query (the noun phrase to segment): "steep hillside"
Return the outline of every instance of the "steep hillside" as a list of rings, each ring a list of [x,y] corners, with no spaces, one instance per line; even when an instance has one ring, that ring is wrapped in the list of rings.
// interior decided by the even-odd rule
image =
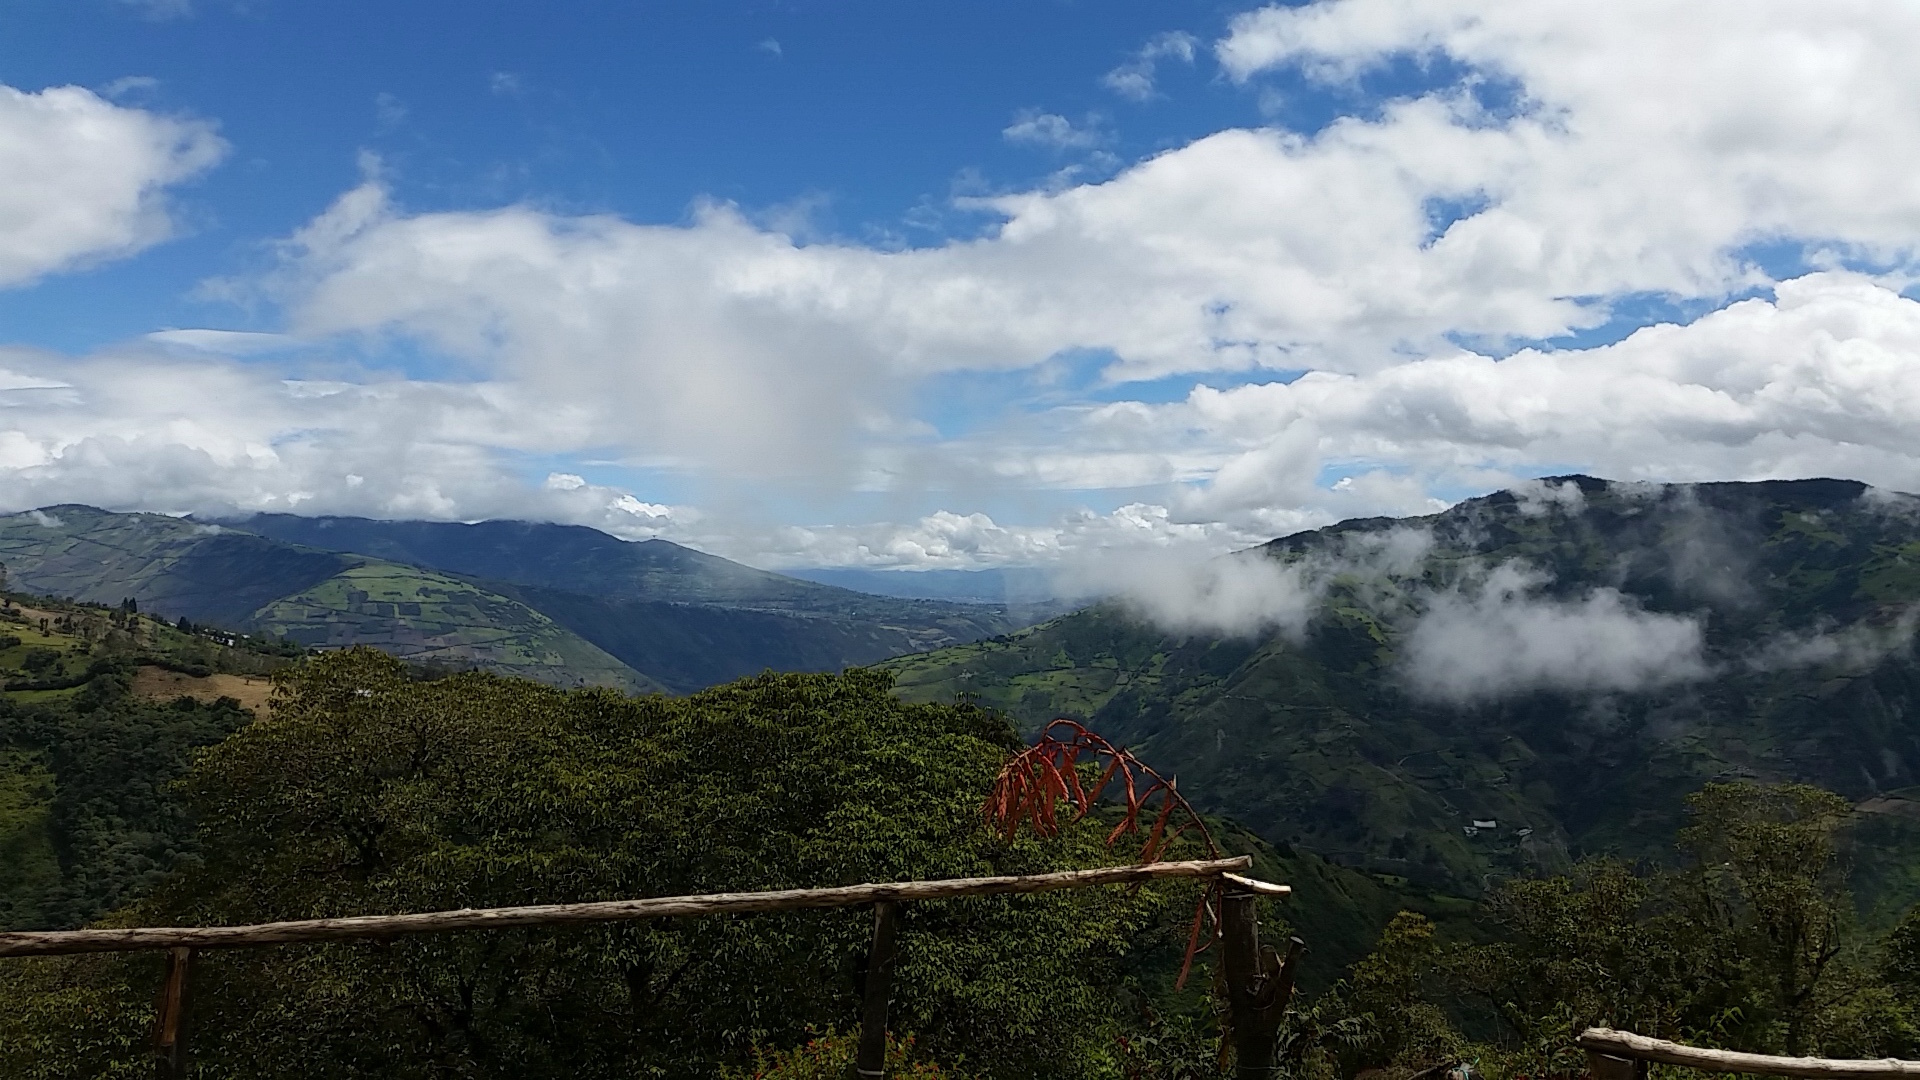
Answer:
[[[765,670],[800,671],[835,671],[960,641],[976,640],[986,633],[978,621],[936,612],[922,618],[891,621],[854,615],[809,614],[790,611],[611,599],[562,590],[500,585],[498,590],[536,609],[619,660],[677,692],[687,692]]]
[[[13,592],[0,594],[0,929],[77,925],[149,888],[193,850],[191,824],[174,804],[168,786],[199,748],[217,741],[254,718],[272,672],[294,662],[301,650],[274,642],[179,626],[119,608],[74,604]]]
[[[1427,519],[1353,521],[1276,541],[1232,558],[1219,582],[1269,597],[1268,629],[1238,634],[1166,631],[1124,606],[1103,605],[1000,639],[889,662],[904,696],[930,701],[970,693],[1033,726],[1054,715],[1080,716],[1178,775],[1209,809],[1232,815],[1274,842],[1293,842],[1349,865],[1473,891],[1488,875],[1562,863],[1580,851],[1641,852],[1673,831],[1682,796],[1715,776],[1808,780],[1851,795],[1888,824],[1915,808],[1903,790],[1920,784],[1920,669],[1912,639],[1920,598],[1920,500],[1838,481],[1656,486],[1571,477],[1467,502]],[[1224,594],[1195,596],[1195,608],[1232,606]],[[1160,614],[1191,627],[1206,610]]]
[[[221,527],[150,514],[113,514],[86,507],[64,506],[0,517],[0,557],[15,588],[109,605],[131,598],[148,612],[291,639],[305,646],[375,645],[409,660],[494,669],[561,685],[609,685],[638,693],[663,687],[528,606],[463,580],[358,555],[324,552]]]
[[[310,547],[369,555],[490,581],[582,594],[600,599],[787,612],[842,617],[876,623],[944,626],[961,637],[1004,631],[1013,627],[994,606],[875,594],[763,571],[662,540],[628,542],[586,527],[515,521],[490,521],[471,524],[283,515],[259,515],[231,523],[234,527]]]
[[[460,579],[410,566],[357,558],[357,564],[306,589],[263,606],[248,622],[252,627],[311,646],[370,645],[411,661],[491,670],[562,686],[604,685],[635,693],[661,691],[663,687],[532,607]]]
[[[240,627],[264,604],[321,582],[356,562],[338,554],[297,547],[213,526],[154,514],[116,514],[84,506],[64,505],[0,517],[0,564],[5,564],[17,587],[38,593],[112,605],[129,596],[170,616]]]
[[[769,573],[663,541],[628,542],[583,527],[507,521],[471,524],[261,515],[229,524],[284,541],[366,555],[466,577],[537,610],[614,658],[679,693],[766,670],[831,671],[1005,632],[1029,623],[1026,608],[873,595]]]
[[[166,616],[287,636],[311,646],[373,644],[410,659],[479,666],[566,686],[585,683],[682,693],[762,670],[834,670],[984,637],[1024,625],[1004,607],[882,597],[782,577],[662,541],[628,543],[590,529],[517,522],[462,524],[265,515],[236,526],[145,514],[116,514],[81,506],[60,506],[0,517],[0,560],[23,589],[111,605],[129,597]]]
[[[493,581],[573,591],[585,590],[610,599],[812,610],[859,603],[866,597],[763,571],[662,540],[628,542],[591,528],[519,521],[460,523],[263,514],[226,523],[249,532],[318,549],[360,554]]]

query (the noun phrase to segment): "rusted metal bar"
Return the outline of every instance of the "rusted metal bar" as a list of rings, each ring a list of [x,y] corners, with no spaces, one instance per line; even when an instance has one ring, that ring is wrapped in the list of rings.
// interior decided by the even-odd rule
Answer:
[[[862,1021],[855,1066],[857,1076],[866,1080],[879,1080],[884,1076],[887,1025],[892,985],[892,972],[897,953],[897,936],[900,919],[900,905],[892,900],[875,904],[875,924],[864,992]]]
[[[1807,1078],[1813,1080],[1838,1077],[1847,1080],[1909,1080],[1920,1076],[1920,1061],[1893,1059],[1829,1059],[1765,1055],[1694,1047],[1607,1028],[1589,1028],[1578,1037],[1577,1044],[1590,1053],[1590,1061],[1610,1059],[1665,1063],[1712,1071]],[[1611,1076],[1604,1078],[1596,1071],[1596,1080],[1612,1080]],[[1617,1066],[1605,1065],[1609,1069],[1617,1071]]]
[[[1214,877],[1251,866],[1250,856],[1226,859],[1168,862],[1033,875],[951,879],[746,893],[727,893],[602,902],[350,917],[207,928],[140,928],[0,933],[0,957],[185,948],[201,949],[255,947],[304,942],[336,941],[444,931],[589,924],[671,916],[727,914],[862,906],[879,903],[1036,892],[1182,878]]]

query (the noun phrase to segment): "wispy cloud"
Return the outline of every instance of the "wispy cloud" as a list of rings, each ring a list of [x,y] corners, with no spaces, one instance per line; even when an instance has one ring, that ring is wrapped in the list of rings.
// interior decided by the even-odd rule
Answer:
[[[1367,593],[1414,572],[1432,545],[1432,535],[1423,528],[1409,526],[1336,538],[1328,547],[1303,555],[1279,556],[1259,547],[1210,558],[1198,535],[1165,534],[1150,545],[1117,546],[1110,553],[1085,552],[1055,575],[1059,595],[1111,597],[1133,613],[1172,633],[1250,637],[1275,632],[1298,639],[1321,609],[1329,589],[1338,581]]]
[[[1101,117],[1090,115],[1078,126],[1064,116],[1027,109],[1017,113],[1013,123],[1001,131],[1003,136],[1009,142],[1061,150],[1089,149],[1101,146],[1109,141],[1109,136],[1100,129]]]
[[[1807,631],[1782,633],[1766,641],[1745,659],[1745,667],[1755,671],[1778,671],[1812,667],[1856,671],[1868,668],[1890,655],[1910,649],[1920,625],[1920,607],[1910,607],[1889,621],[1862,623],[1844,627],[1828,625]]]
[[[130,96],[136,96],[155,89],[160,85],[159,80],[153,76],[133,75],[114,79],[100,88],[99,93],[103,97],[117,101]]]
[[[407,106],[394,94],[383,91],[376,95],[374,103],[374,111],[377,127],[383,133],[392,132],[405,122],[409,114]]]
[[[1107,72],[1100,81],[1106,88],[1123,97],[1138,102],[1150,101],[1157,93],[1156,81],[1159,65],[1166,60],[1191,65],[1199,43],[1193,35],[1179,31],[1163,33],[1154,37],[1125,63]]]
[[[284,351],[309,344],[286,334],[191,328],[156,331],[145,335],[146,340],[165,345],[229,356],[245,356]]]
[[[777,58],[783,57],[783,47],[777,39],[767,38],[758,42],[754,48]]]
[[[120,0],[121,3],[138,11],[143,17],[156,21],[164,21],[188,17],[194,12],[193,0]]]

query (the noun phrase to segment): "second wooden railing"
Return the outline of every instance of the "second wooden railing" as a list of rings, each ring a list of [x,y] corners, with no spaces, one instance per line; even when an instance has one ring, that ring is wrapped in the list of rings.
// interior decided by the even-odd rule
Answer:
[[[1607,1028],[1588,1028],[1578,1038],[1576,1043],[1588,1052],[1591,1080],[1634,1080],[1645,1076],[1647,1063],[1661,1063],[1708,1071],[1804,1078],[1811,1080],[1908,1080],[1920,1077],[1920,1061],[1893,1059],[1835,1059],[1777,1056],[1696,1047]]]

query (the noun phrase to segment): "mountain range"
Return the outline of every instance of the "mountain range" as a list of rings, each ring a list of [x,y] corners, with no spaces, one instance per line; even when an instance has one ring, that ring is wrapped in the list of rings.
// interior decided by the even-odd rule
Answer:
[[[1356,520],[1279,539],[1120,599],[1005,636],[888,661],[901,695],[927,701],[969,694],[1035,730],[1055,716],[1078,718],[1172,774],[1203,809],[1233,816],[1273,843],[1298,846],[1354,867],[1458,895],[1475,895],[1493,876],[1560,868],[1580,854],[1654,855],[1681,821],[1681,797],[1715,778],[1812,782],[1850,796],[1861,809],[1861,839],[1916,851],[1906,822],[1920,816],[1920,664],[1913,638],[1920,607],[1920,499],[1838,480],[1660,485],[1569,476],[1466,501],[1426,518]],[[1864,893],[1914,899],[1920,883],[1907,856],[1860,859]]]
[[[1682,796],[1713,779],[1799,780],[1843,792],[1859,806],[1863,843],[1920,851],[1920,538],[1920,499],[1839,480],[1662,485],[1571,476],[1538,481],[1418,518],[1353,520],[1279,539],[1201,566],[1143,575],[1129,594],[1022,629],[1019,607],[879,596],[753,569],[663,541],[627,542],[590,529],[520,522],[442,523],[267,515],[220,523],[62,505],[0,518],[0,556],[16,589],[116,604],[318,646],[371,643],[416,660],[488,668],[557,683],[683,692],[768,668],[827,670],[875,663],[894,672],[898,694],[918,701],[970,696],[1007,712],[1031,732],[1058,715],[1081,719],[1173,775],[1202,809],[1232,817],[1269,842],[1438,895],[1472,896],[1499,875],[1560,868],[1585,853],[1653,855],[1680,823]],[[1920,857],[1862,857],[1864,895],[1920,897]],[[906,584],[961,593],[1038,579],[1004,575]]]
[[[875,596],[769,573],[661,540],[630,542],[584,527],[504,521],[471,524],[271,515],[216,522],[61,505],[0,517],[0,556],[14,588],[112,605],[131,597],[144,610],[322,647],[369,643],[415,661],[481,667],[562,685],[604,684],[632,691],[684,692],[763,670],[831,670],[1002,633],[1021,624],[1005,605],[969,604]]]

